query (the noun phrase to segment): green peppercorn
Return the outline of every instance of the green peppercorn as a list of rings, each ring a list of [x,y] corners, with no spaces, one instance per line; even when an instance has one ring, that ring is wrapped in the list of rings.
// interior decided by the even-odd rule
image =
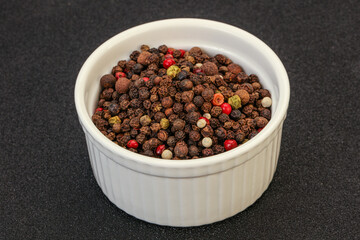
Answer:
[[[181,70],[178,66],[174,65],[170,66],[167,70],[167,75],[173,78],[175,78],[178,74],[179,72],[180,74]]]
[[[241,100],[239,96],[237,95],[235,95],[233,96],[228,99],[228,103],[231,105],[232,109],[237,109],[241,107]]]
[[[121,123],[121,119],[117,116],[116,116],[109,118],[108,123],[109,121],[110,126],[112,126],[116,123]]]
[[[162,129],[167,129],[169,126],[169,120],[165,118],[162,118],[160,121],[160,125]]]

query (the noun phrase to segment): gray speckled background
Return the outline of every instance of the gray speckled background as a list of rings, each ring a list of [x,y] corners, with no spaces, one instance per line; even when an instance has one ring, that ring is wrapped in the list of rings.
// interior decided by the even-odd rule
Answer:
[[[0,153],[0,239],[353,239],[360,238],[360,181],[359,177],[360,119],[360,53],[359,49],[360,7],[359,1],[160,1],[151,3],[143,1],[3,1],[0,11],[0,97]],[[83,63],[93,50],[110,37],[128,28],[150,21],[176,17],[197,17],[221,21],[241,28],[259,37],[277,53],[287,69],[291,84],[291,97],[287,120],[284,125],[282,145],[277,171],[269,188],[256,203],[243,212],[227,220],[213,224],[194,228],[176,228],[153,225],[131,217],[108,201],[99,188],[92,174],[83,133],[78,122],[73,101],[73,93],[76,76]]]

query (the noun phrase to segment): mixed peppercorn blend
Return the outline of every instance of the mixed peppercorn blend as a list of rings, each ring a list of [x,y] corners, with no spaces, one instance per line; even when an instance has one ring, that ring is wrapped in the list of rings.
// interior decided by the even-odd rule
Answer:
[[[271,95],[269,91],[263,88],[256,74],[247,75],[240,66],[225,56],[218,54],[213,57],[209,56],[198,47],[194,47],[187,51],[180,49],[168,48],[165,44],[153,49],[146,45],[142,45],[140,51],[136,50],[131,53],[129,60],[120,60],[110,73],[101,77],[100,82],[102,89],[99,97],[98,106],[92,118],[95,125],[105,136],[116,144],[131,151],[148,156],[169,159],[191,159],[210,156],[230,150],[246,142],[258,134],[267,124],[271,117]]]

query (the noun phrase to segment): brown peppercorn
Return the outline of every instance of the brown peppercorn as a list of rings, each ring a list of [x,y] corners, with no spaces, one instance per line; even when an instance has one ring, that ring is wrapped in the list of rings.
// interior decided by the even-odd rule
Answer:
[[[232,122],[230,121],[228,121],[224,123],[223,126],[225,129],[230,130],[232,127]]]
[[[214,91],[213,90],[209,88],[205,88],[203,92],[201,94],[202,98],[203,97],[205,101],[209,102],[213,99],[214,95]]]
[[[168,135],[167,131],[163,130],[160,130],[157,134],[158,139],[165,142],[168,138]]]
[[[115,133],[119,133],[121,129],[121,124],[119,123],[115,123],[112,127],[112,128]]]
[[[167,108],[167,110],[166,108],[164,112],[167,117],[174,113],[173,108]]]
[[[171,147],[174,147],[177,141],[175,137],[173,136],[169,136],[167,140],[167,145]]]
[[[161,53],[166,54],[168,50],[168,47],[166,45],[162,45],[158,47],[158,49]]]
[[[259,91],[261,98],[263,98],[267,97],[271,98],[271,95],[269,91],[265,89],[260,89]]]
[[[179,119],[179,116],[175,114],[171,114],[168,118],[169,122],[172,123],[177,119]]]
[[[251,104],[249,104],[247,105],[242,108],[242,112],[248,116],[250,116],[251,112],[254,110],[254,106]]]
[[[262,128],[264,127],[268,124],[268,120],[266,118],[262,117],[257,117],[256,119],[255,117],[256,125],[258,128]]]
[[[174,153],[176,157],[183,158],[188,154],[188,148],[187,144],[183,141],[178,141],[180,142],[177,142],[174,148]]]
[[[147,99],[148,100],[143,101],[143,105],[145,109],[150,109],[151,107],[151,101]]]
[[[131,136],[126,134],[125,136],[125,134],[119,138],[118,137],[116,138],[118,143],[119,143],[120,146],[125,147],[129,140],[131,140]]]
[[[214,155],[214,153],[212,149],[210,148],[204,148],[202,151],[203,158],[204,157],[206,157]]]
[[[204,102],[201,108],[201,110],[205,113],[209,113],[210,112],[212,108],[212,104],[209,102]]]
[[[256,131],[252,131],[248,136],[248,138],[249,140],[256,136],[258,133],[258,131],[254,130]]]
[[[240,74],[238,73],[243,72],[243,70],[238,64],[232,63],[227,66],[228,70],[234,74]]]
[[[194,46],[196,47],[192,47],[189,51],[189,54],[192,56],[197,56],[202,55],[202,51],[201,48]]]
[[[251,118],[255,119],[255,118],[259,117],[259,112],[257,111],[252,111],[250,115]]]
[[[255,82],[251,84],[253,87],[254,91],[261,89],[261,84],[259,82]]]
[[[221,113],[222,115],[222,108],[219,106],[213,106],[210,112],[211,116],[214,117],[219,117],[220,115]]]
[[[240,84],[239,89],[241,89],[246,90],[249,94],[253,93],[254,89],[252,85],[249,83],[242,83],[244,84]]]
[[[186,103],[184,109],[187,113],[197,111],[198,109],[195,105],[194,103],[190,102],[188,103]]]
[[[201,135],[204,137],[209,137],[213,135],[214,133],[214,132],[211,126],[210,125],[206,125],[205,127],[201,129]]]
[[[195,96],[193,100],[194,104],[198,107],[201,107],[203,105],[204,101],[204,99],[200,96]]]
[[[199,149],[198,147],[194,145],[190,145],[189,148],[189,155],[193,157],[196,156],[200,155],[199,154]]]
[[[243,140],[244,140],[246,136],[245,133],[240,130],[237,130],[235,134],[235,140],[239,143],[243,142]]]
[[[220,121],[218,120],[220,119],[215,118],[211,118],[210,120],[209,118],[210,126],[214,129],[219,128],[221,125]]]
[[[226,139],[231,140],[231,139],[235,139],[236,137],[235,133],[233,132],[235,131],[229,130],[227,132]]]
[[[111,103],[108,108],[109,111],[112,116],[113,116],[117,115],[120,111],[120,107],[119,104],[113,103]]]
[[[215,130],[215,134],[218,138],[223,139],[227,138],[226,137],[226,135],[227,131],[222,127],[220,127]]]
[[[203,85],[198,85],[194,87],[194,90],[193,90],[196,95],[201,95],[202,93],[205,89]]]
[[[176,131],[174,135],[175,137],[178,141],[181,140],[185,139],[186,135],[186,133],[182,130],[178,130],[180,131]]]
[[[139,144],[143,144],[144,143],[146,139],[146,135],[143,133],[138,134],[135,138],[136,140]]]
[[[202,70],[204,71],[205,75],[209,76],[213,76],[217,74],[218,74],[218,69],[215,63],[211,62],[205,62],[201,67]]]
[[[169,95],[169,91],[168,87],[164,86],[163,86],[158,89],[158,93],[159,97],[163,98]]]
[[[249,81],[250,83],[259,82],[259,79],[257,75],[253,74],[252,73],[249,77],[250,80]]]
[[[237,83],[242,84],[248,82],[249,78],[249,76],[244,72],[239,72],[241,73],[237,74],[236,79]],[[239,86],[238,87],[239,89]]]
[[[223,113],[221,113],[218,118],[221,123],[224,123],[230,120],[229,116],[227,114]]]
[[[135,117],[131,119],[130,122],[130,126],[133,128],[139,128],[141,127],[140,123],[140,119],[139,117]]]
[[[232,121],[232,128],[233,130],[237,130],[240,129],[240,125],[238,121]]]
[[[216,154],[217,154],[225,152],[225,150],[224,146],[217,144],[213,146],[212,149],[215,155]]]
[[[260,111],[260,116],[265,118],[269,120],[271,119],[271,111],[268,109],[264,109]]]
[[[252,104],[256,103],[257,99],[258,100],[260,96],[259,92],[254,92],[251,94],[250,95],[249,103]]]
[[[150,128],[153,133],[157,133],[161,128],[160,123],[152,123],[150,127]]]
[[[153,149],[157,147],[157,146],[161,144],[161,141],[159,139],[155,138],[152,138],[148,140],[150,145],[150,148]]]
[[[165,114],[162,112],[159,112],[155,113],[154,117],[154,121],[159,123],[161,120],[161,119],[166,118]]]
[[[185,126],[186,122],[184,120],[180,119],[176,119],[173,123],[172,128],[173,131],[174,129],[174,132],[179,130],[183,130]]]
[[[127,132],[131,130],[130,125],[130,119],[124,119],[124,120],[121,124],[121,131],[123,132]]]
[[[183,104],[179,103],[174,103],[173,108],[174,113],[178,113],[183,111],[183,106],[184,108]]]
[[[190,103],[193,99],[194,95],[194,92],[192,91],[184,91],[183,93],[182,91],[181,99],[182,97],[182,102],[186,103]]]
[[[138,135],[139,131],[137,129],[133,128],[130,130],[130,135],[133,139],[134,138]]]
[[[114,91],[115,90],[111,88],[107,88],[103,90],[100,96],[100,98],[102,98],[108,101],[112,99],[112,95]]]
[[[102,88],[114,88],[116,80],[116,78],[111,74],[107,74],[103,76],[102,76],[100,80],[100,83]]]
[[[141,100],[145,100],[149,98],[150,94],[150,93],[147,87],[140,87],[138,92],[139,94],[139,99]]]
[[[192,124],[196,124],[199,119],[201,116],[202,115],[198,112],[194,112],[196,111],[192,112],[191,112],[187,114],[186,119],[188,122],[188,123]]]
[[[191,130],[189,133],[189,139],[196,142],[200,140],[201,136],[199,132],[197,131]]]
[[[189,81],[191,80],[186,79],[182,80],[179,84],[179,88],[183,91],[185,91],[192,90],[193,86],[193,82]]]
[[[162,106],[165,108],[171,108],[173,104],[174,103],[172,98],[168,96],[169,97],[164,97],[161,101]]]

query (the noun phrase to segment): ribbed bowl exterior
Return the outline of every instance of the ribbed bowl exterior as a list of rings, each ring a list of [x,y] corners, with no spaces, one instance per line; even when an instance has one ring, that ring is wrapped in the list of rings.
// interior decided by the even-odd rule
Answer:
[[[97,182],[106,196],[117,206],[129,214],[145,221],[161,225],[178,226],[194,226],[207,224],[222,220],[232,216],[252,205],[263,193],[268,188],[276,169],[280,148],[282,128],[282,123],[271,137],[267,145],[262,145],[255,156],[239,165],[217,173],[205,174],[197,177],[177,178],[165,177],[147,174],[122,166],[111,156],[103,151],[103,146],[84,129],[91,165]],[[244,156],[237,156],[236,158],[246,158],[249,153]]]

